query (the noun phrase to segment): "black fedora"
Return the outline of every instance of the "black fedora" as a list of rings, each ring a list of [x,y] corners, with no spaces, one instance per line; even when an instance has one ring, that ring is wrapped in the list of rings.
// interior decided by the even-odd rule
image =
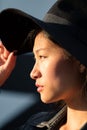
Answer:
[[[0,14],[0,37],[3,43],[9,51],[17,50],[18,51],[17,54],[21,54],[29,52],[33,51],[32,50],[31,44],[27,42],[27,35],[34,29],[40,28],[43,29],[49,33],[57,43],[60,43],[62,47],[66,49],[68,51],[75,57],[83,64],[87,66],[87,62],[86,58],[87,54],[87,1],[85,0],[58,0],[50,9],[46,14],[42,21],[24,12],[17,9],[7,9],[3,10]]]

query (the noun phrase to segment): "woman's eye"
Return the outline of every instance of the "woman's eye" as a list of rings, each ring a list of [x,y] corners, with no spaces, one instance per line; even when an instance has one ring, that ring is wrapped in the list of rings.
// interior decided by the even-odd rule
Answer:
[[[47,57],[45,56],[40,55],[39,58],[41,59],[45,59]]]

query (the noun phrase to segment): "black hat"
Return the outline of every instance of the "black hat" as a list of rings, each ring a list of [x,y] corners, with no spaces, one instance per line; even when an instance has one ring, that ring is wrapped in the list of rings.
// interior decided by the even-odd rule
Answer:
[[[87,58],[86,60],[87,52],[87,1],[85,0],[58,0],[50,9],[46,14],[42,21],[36,18],[17,9],[7,9],[3,10],[0,14],[0,37],[3,43],[9,51],[18,50],[18,54],[22,54],[27,52],[31,52],[32,50],[30,43],[26,42],[27,36],[29,33],[30,32],[34,29],[40,28],[46,31],[52,36],[54,40],[58,43],[75,57],[83,64],[87,66]]]

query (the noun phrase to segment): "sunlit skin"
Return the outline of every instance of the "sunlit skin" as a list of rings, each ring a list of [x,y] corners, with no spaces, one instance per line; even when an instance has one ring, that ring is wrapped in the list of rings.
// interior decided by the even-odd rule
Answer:
[[[37,91],[39,91],[41,98],[42,101],[46,103],[54,102],[62,99],[67,100],[71,98],[76,94],[80,84],[79,81],[79,73],[77,67],[78,69],[79,64],[76,63],[78,62],[71,62],[67,56],[65,54],[64,49],[63,49],[59,46],[55,44],[50,40],[46,38],[46,37],[43,33],[39,33],[35,39],[35,41],[33,51],[35,56],[35,60],[36,60],[34,67],[30,75],[31,75],[32,78],[36,80],[36,86],[38,87]]]
[[[66,102],[67,106],[67,122],[59,129],[62,130],[76,130],[81,128],[87,121],[87,101],[84,96],[83,98],[82,95],[82,84],[80,74],[81,68],[79,60],[78,62],[74,57],[71,61],[66,54],[65,50],[59,46],[54,43],[46,37],[43,33],[44,32],[41,32],[36,36],[33,48],[33,52],[35,57],[35,63],[33,68],[30,74],[31,78],[35,80],[35,84],[37,88],[37,90],[40,94],[41,100],[45,103],[50,103],[55,102],[60,100],[64,100]]]

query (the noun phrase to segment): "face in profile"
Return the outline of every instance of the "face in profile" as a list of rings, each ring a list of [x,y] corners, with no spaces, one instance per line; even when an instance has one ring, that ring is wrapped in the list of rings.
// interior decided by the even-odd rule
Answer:
[[[33,68],[30,74],[31,78],[35,80],[35,84],[37,88],[37,90],[40,94],[41,98],[42,101],[46,103],[50,103],[55,102],[61,100],[67,100],[71,98],[73,98],[76,93],[78,88],[79,88],[79,71],[78,67],[79,65],[76,60],[74,61],[71,60],[67,55],[64,49],[62,48],[58,45],[54,43],[46,37],[44,33],[42,32],[41,32],[36,36],[33,48],[33,52],[35,57],[35,63]]]

